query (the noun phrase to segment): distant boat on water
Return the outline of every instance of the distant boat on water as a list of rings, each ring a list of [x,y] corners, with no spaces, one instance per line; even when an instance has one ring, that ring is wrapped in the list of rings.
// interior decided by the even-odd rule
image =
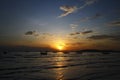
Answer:
[[[7,51],[4,51],[3,54],[7,54]]]
[[[110,52],[102,52],[102,54],[110,54]]]
[[[47,55],[47,51],[43,51],[45,52],[40,52],[41,55]]]

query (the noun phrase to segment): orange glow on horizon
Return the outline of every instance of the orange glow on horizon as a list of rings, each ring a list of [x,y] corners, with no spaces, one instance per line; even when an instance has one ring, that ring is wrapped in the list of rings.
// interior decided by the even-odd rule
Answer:
[[[54,48],[60,51],[65,50],[65,45],[64,41],[60,40],[62,41],[58,41],[54,43]]]
[[[60,51],[63,50],[64,46],[62,45],[58,45],[57,47]]]

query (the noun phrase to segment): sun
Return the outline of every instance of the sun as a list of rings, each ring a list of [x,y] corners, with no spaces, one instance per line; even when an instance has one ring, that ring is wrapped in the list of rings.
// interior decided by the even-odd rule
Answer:
[[[65,43],[61,41],[62,42],[57,42],[55,48],[60,51],[65,50]]]
[[[60,39],[56,39],[51,45],[52,48],[59,51],[63,51],[66,50],[66,45],[64,40]]]
[[[57,46],[58,50],[61,50],[59,51],[63,50],[64,46],[63,45],[59,45]]]

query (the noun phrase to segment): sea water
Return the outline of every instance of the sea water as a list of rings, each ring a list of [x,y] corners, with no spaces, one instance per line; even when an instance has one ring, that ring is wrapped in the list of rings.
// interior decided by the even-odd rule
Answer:
[[[40,52],[9,52],[5,54],[1,52],[0,55],[0,80],[120,80],[120,53],[117,53],[103,54],[99,52],[85,52],[81,53],[71,52],[67,53],[59,52],[48,52],[47,55],[41,55]]]

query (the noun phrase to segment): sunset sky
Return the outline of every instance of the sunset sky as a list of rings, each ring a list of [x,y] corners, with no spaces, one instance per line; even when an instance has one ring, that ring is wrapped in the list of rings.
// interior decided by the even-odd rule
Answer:
[[[57,49],[62,50],[71,50],[92,49],[105,49],[120,50],[120,0],[0,0],[0,45],[3,46],[22,46],[43,47],[48,47]]]

